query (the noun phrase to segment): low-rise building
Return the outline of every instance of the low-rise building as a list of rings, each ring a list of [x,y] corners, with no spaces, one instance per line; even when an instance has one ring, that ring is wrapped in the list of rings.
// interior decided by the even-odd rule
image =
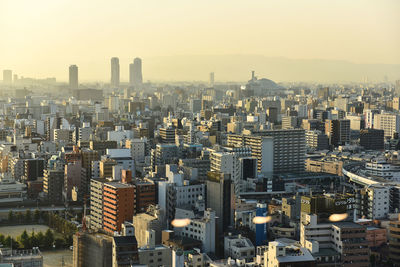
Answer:
[[[247,262],[253,261],[253,259],[255,255],[255,248],[251,241],[247,238],[240,235],[233,235],[229,234],[229,235],[224,237],[224,257],[227,258],[229,257],[233,259],[243,259]]]
[[[8,263],[12,265],[10,266],[17,267],[42,267],[43,265],[43,257],[39,249],[40,248],[35,247],[34,248],[27,250],[15,250],[3,248],[0,249],[0,265]]]
[[[269,242],[268,246],[268,250],[264,252],[264,267],[284,267],[294,266],[298,267],[303,266],[309,266],[311,267],[316,266],[316,261],[308,249],[295,245],[291,243],[286,243],[282,240],[275,241]]]

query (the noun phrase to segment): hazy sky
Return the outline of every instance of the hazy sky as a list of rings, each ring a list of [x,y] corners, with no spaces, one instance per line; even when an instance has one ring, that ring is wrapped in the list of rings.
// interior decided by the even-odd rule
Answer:
[[[110,58],[116,56],[120,58],[121,70],[121,80],[128,80],[128,64],[137,56],[143,58],[144,79],[163,79],[167,78],[146,66],[146,59],[168,56],[201,55],[228,55],[245,54],[298,59],[327,59],[344,60],[356,63],[373,63],[400,64],[400,0],[394,0],[194,0],[36,0],[0,0],[0,69],[8,68],[21,75],[40,78],[53,76],[60,80],[66,80],[68,65],[78,64],[80,80],[109,80]],[[176,77],[183,80],[189,77],[182,70]],[[197,79],[207,79],[207,69]],[[174,69],[174,62],[168,62],[171,68]],[[187,69],[192,66],[187,62]]]

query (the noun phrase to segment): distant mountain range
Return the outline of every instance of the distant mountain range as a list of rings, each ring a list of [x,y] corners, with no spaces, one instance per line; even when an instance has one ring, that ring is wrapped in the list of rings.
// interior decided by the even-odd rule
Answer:
[[[145,79],[157,80],[174,81],[190,80],[197,81],[206,81],[210,72],[215,72],[215,82],[224,81],[246,82],[251,78],[251,71],[254,70],[258,78],[267,78],[277,82],[297,81],[334,82],[361,82],[366,80],[375,82],[384,80],[386,75],[389,81],[400,79],[400,64],[357,64],[345,61],[334,60],[300,59],[291,59],[280,57],[268,57],[256,55],[183,55],[181,56],[169,56],[144,58],[143,65]]]

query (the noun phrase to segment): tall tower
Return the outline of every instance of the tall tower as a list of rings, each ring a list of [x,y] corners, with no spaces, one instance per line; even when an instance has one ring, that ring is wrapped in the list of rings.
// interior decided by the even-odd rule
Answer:
[[[79,88],[78,79],[78,67],[75,65],[70,65],[69,70],[69,86],[71,90],[77,90]]]
[[[11,85],[12,81],[12,70],[3,70],[3,83],[7,85]]]
[[[209,78],[209,85],[212,87],[214,87],[214,72],[211,72]]]
[[[111,57],[111,87],[114,88],[118,88],[120,84],[120,69],[119,60],[117,57],[113,57],[112,59]]]
[[[142,60],[139,58],[135,58],[133,64],[130,64],[129,68],[130,74],[130,85],[135,87],[139,87],[141,86],[143,82],[142,71]]]

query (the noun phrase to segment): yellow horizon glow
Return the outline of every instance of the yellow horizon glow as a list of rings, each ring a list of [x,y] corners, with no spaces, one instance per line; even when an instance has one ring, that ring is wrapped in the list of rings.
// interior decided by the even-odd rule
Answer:
[[[320,0],[251,0],[247,1],[223,0],[186,1],[182,0],[121,0],[117,1],[93,0],[80,1],[76,0],[0,0],[0,69],[11,69],[20,74],[32,77],[55,77],[66,82],[68,75],[67,69],[70,64],[78,64],[80,80],[109,80],[110,58],[115,56],[120,58],[121,72],[121,81],[128,80],[128,65],[136,57],[142,57],[145,79],[165,79],[169,75],[146,64],[146,59],[158,58],[166,56],[215,55],[261,55],[269,57],[285,57],[293,59],[315,59],[344,60],[356,63],[371,63],[400,64],[400,1],[396,0],[338,0],[334,1]],[[173,78],[181,79],[197,77],[180,69],[180,73]],[[176,66],[174,62],[169,62],[169,66],[172,71]],[[209,66],[209,71],[214,71],[213,66]],[[202,77],[207,77],[207,73],[201,73]]]

